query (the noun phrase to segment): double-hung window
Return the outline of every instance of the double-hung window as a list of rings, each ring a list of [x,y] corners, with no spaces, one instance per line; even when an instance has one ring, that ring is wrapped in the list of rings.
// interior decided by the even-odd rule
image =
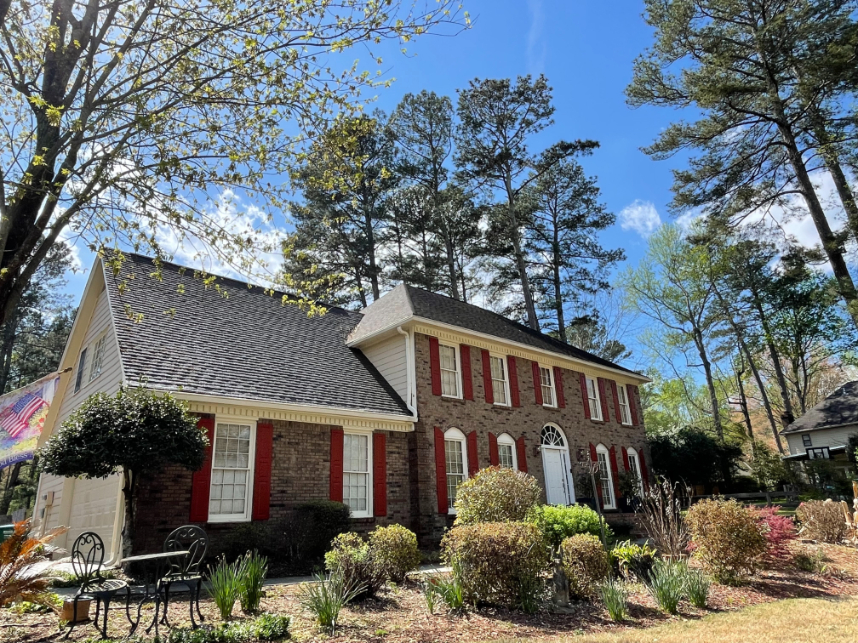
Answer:
[[[636,480],[642,494],[644,490],[643,485],[643,481],[640,472],[639,454],[634,449],[630,448],[627,451],[627,455],[630,475]]]
[[[448,507],[448,512],[455,513],[454,506],[458,487],[467,477],[467,459],[466,440],[464,434],[457,429],[451,428],[446,431],[444,437],[446,476]]]
[[[100,375],[103,365],[107,333],[103,333],[95,342],[92,351],[92,358],[89,375],[89,381],[93,381]]]
[[[540,380],[543,404],[545,406],[553,407],[557,406],[555,390],[555,385],[553,373],[551,368],[540,366],[539,368]]]
[[[255,433],[255,422],[237,421],[216,422],[214,438],[209,507],[210,521],[220,522],[248,520],[250,515],[252,489]]]
[[[494,404],[508,406],[509,404],[509,390],[507,366],[504,357],[491,355],[490,362],[492,385],[492,389]]]
[[[621,384],[617,386],[618,397],[620,408],[622,424],[631,426],[632,422],[629,398],[626,386]]]
[[[613,490],[613,482],[610,467],[608,461],[609,453],[606,447],[601,444],[597,446],[597,459],[599,467],[599,479],[601,491],[601,498],[603,507],[607,509],[615,509],[615,504]]]
[[[362,433],[345,433],[343,447],[343,503],[349,507],[352,517],[371,517],[371,454],[370,443],[371,435]]]
[[[803,446],[807,448],[812,446],[812,439],[810,435],[808,434],[803,434],[802,437]]]
[[[498,463],[500,467],[517,470],[517,457],[514,439],[508,434],[504,433],[497,437],[498,459]]]
[[[459,362],[459,351],[457,347],[448,345],[440,344],[439,349],[442,395],[447,397],[460,398],[461,394]]]
[[[77,393],[81,388],[83,381],[83,375],[86,367],[87,355],[87,350],[85,347],[81,352],[79,359],[78,366],[76,373],[75,378],[74,392]]]
[[[601,402],[599,392],[599,388],[596,380],[586,376],[586,384],[589,408],[591,419],[599,420],[603,420]]]

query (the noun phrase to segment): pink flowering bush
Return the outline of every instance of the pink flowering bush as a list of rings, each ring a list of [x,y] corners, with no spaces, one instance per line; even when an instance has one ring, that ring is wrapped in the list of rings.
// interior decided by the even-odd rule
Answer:
[[[754,516],[758,523],[766,541],[766,551],[763,557],[763,562],[770,564],[784,562],[790,559],[789,542],[797,537],[795,522],[790,517],[779,515],[780,506],[774,506],[765,508],[748,508]]]

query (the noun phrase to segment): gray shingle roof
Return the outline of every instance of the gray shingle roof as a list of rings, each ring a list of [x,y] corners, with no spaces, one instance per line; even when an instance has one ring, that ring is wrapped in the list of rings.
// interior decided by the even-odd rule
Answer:
[[[804,432],[831,427],[852,424],[858,424],[858,381],[853,381],[845,384],[836,390],[824,400],[812,408],[782,431],[783,434]]]
[[[127,381],[132,385],[142,380],[155,389],[181,390],[191,393],[284,403],[307,404],[406,416],[411,415],[403,401],[359,350],[346,347],[345,338],[361,319],[360,313],[330,307],[325,315],[312,317],[296,305],[282,303],[282,294],[268,295],[262,288],[226,278],[216,279],[225,296],[195,278],[192,270],[164,262],[161,281],[149,276],[154,270],[152,259],[130,253],[118,278],[106,269],[105,276]],[[127,315],[125,306],[144,317],[136,324]],[[124,279],[129,286],[121,294],[118,286]],[[185,292],[179,295],[180,284]]]
[[[491,311],[442,295],[406,285],[400,285],[363,310],[363,319],[349,337],[349,342],[356,342],[379,330],[401,323],[410,317],[414,316],[490,335],[506,340],[571,357],[580,360],[640,376],[640,374],[553,338]]]

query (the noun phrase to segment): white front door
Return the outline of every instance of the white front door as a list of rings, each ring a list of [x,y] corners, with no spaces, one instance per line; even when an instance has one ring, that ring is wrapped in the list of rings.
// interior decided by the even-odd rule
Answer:
[[[542,451],[547,500],[548,504],[565,505],[571,504],[573,500],[567,473],[567,460],[565,451],[560,449],[543,447]]]

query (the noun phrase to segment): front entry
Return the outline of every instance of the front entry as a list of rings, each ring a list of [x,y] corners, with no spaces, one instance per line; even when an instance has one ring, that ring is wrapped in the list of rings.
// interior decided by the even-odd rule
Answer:
[[[546,495],[548,504],[569,505],[575,502],[574,489],[570,473],[570,463],[567,443],[560,429],[553,425],[546,425],[542,431],[542,447],[541,447],[545,480]]]

